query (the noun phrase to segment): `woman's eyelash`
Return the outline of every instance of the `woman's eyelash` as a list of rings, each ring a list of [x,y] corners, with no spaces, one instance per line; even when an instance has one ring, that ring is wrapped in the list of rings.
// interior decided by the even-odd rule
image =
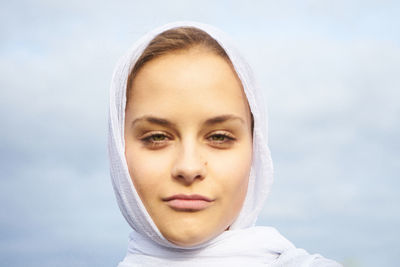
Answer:
[[[148,135],[142,138],[141,139],[142,142],[146,144],[155,145],[159,145],[170,139],[168,136],[162,133],[154,133],[149,135]]]
[[[211,135],[206,139],[208,139],[213,142],[218,143],[224,143],[236,140],[234,137],[226,133],[216,133]]]
[[[140,139],[143,144],[147,146],[154,147],[160,147],[166,145],[171,139],[171,137],[163,133],[152,133],[146,135]],[[222,132],[221,133],[217,132],[212,134],[205,138],[212,144],[217,145],[225,145],[230,144],[236,140],[236,138],[232,135],[228,133]]]

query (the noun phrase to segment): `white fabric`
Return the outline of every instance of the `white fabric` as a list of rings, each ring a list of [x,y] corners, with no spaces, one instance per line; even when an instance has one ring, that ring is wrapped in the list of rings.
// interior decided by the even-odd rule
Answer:
[[[117,64],[112,81],[110,95],[109,126],[109,152],[111,177],[118,204],[123,215],[133,230],[130,236],[129,246],[127,256],[118,266],[122,267],[135,266],[242,266],[246,264],[253,266],[329,266],[322,264],[330,262],[330,266],[341,266],[318,255],[309,255],[303,250],[297,249],[273,228],[269,227],[253,227],[269,192],[273,180],[272,175],[272,163],[267,141],[266,116],[260,108],[260,97],[256,94],[260,92],[254,85],[250,68],[235,49],[225,34],[211,26],[194,22],[176,22],[165,25],[150,32],[135,43],[132,48]],[[153,38],[158,34],[166,30],[183,26],[190,26],[198,28],[206,32],[216,40],[226,51],[242,83],[254,118],[253,159],[246,198],[242,209],[239,215],[228,231],[224,232],[217,237],[203,244],[187,248],[182,248],[168,241],[162,235],[147,212],[134,187],[129,174],[125,157],[124,130],[127,78],[136,61]]]

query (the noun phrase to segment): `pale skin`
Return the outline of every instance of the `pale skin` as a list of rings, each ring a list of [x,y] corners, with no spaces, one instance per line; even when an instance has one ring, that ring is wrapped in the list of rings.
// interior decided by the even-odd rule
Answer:
[[[188,50],[173,52],[149,61],[140,69],[132,83],[126,110],[125,125],[125,154],[132,181],[147,211],[163,236],[171,242],[180,246],[189,247],[203,243],[217,236],[227,229],[238,216],[246,195],[252,158],[252,138],[250,110],[241,83],[231,65],[223,58],[204,48],[199,47]],[[210,199],[202,209],[178,209],[171,207],[165,199],[176,194],[201,195]]]

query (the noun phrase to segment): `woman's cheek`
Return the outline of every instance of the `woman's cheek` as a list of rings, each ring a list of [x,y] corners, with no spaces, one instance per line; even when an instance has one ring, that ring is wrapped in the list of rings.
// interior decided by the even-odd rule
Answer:
[[[250,170],[251,164],[251,151],[247,149],[234,149],[230,150],[225,150],[218,154],[214,154],[208,164],[212,163],[210,166],[215,174],[216,177],[220,177],[220,179],[228,179],[232,183],[240,183],[247,178]]]
[[[219,192],[220,200],[226,212],[230,213],[223,215],[232,219],[236,218],[243,204],[247,191],[250,169],[250,165],[247,161],[245,157],[226,156],[222,161],[219,161],[219,164],[213,168],[212,176],[215,180],[214,182]]]
[[[147,151],[143,149],[139,149],[132,152],[132,158],[130,162],[130,172],[133,182],[139,191],[146,192],[155,192],[162,186],[163,182],[170,177],[169,169],[170,161],[171,156],[163,151]]]

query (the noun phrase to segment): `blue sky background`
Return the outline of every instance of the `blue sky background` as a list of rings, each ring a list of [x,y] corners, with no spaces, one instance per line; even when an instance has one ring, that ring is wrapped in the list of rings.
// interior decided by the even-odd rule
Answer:
[[[0,265],[13,267],[114,266],[125,256],[129,228],[117,208],[110,182],[106,146],[108,91],[114,64],[136,39],[152,28],[174,20],[195,20],[215,25],[230,34],[253,67],[259,84],[264,88],[269,111],[270,141],[275,167],[275,184],[257,225],[272,225],[299,247],[337,260],[348,266],[397,266],[400,253],[399,173],[400,169],[400,71],[400,5],[398,1],[316,1],[153,1],[51,1],[47,0],[25,1],[2,1],[0,5],[0,204]]]

